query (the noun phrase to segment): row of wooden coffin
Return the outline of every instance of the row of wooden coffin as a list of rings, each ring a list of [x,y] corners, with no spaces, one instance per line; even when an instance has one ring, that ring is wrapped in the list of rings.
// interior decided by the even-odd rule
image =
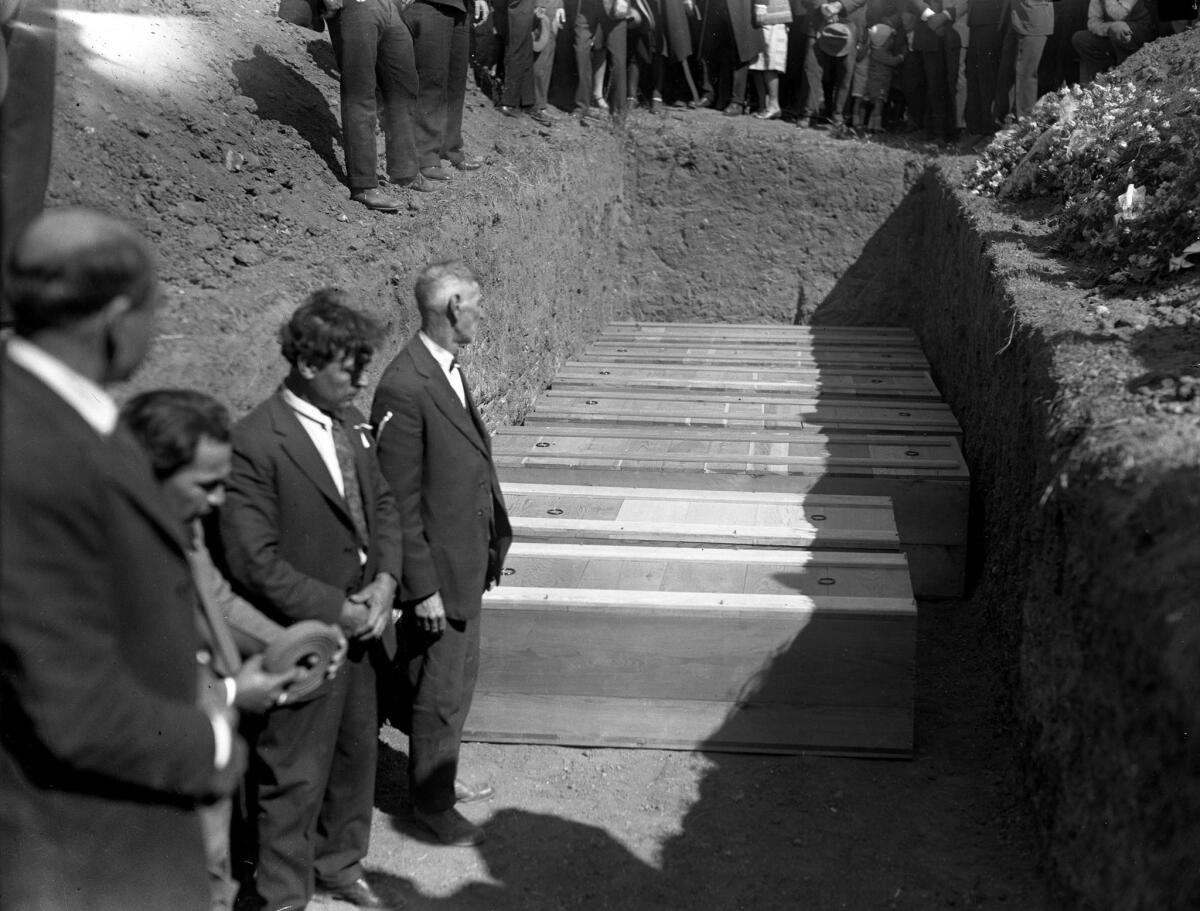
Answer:
[[[525,426],[502,429],[492,443],[518,539],[501,585],[485,602],[485,660],[467,735],[482,739],[571,744],[905,756],[912,750],[912,690],[916,621],[914,596],[950,598],[960,594],[965,557],[967,488],[956,423],[937,393],[915,340],[903,330],[794,330],[790,327],[612,326],[581,357],[562,367]]]

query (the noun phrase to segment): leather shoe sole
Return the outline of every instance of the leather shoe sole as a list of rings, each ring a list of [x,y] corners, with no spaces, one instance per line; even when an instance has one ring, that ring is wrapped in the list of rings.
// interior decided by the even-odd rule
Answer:
[[[399,899],[388,901],[378,894],[362,876],[345,887],[319,890],[321,898],[327,898],[352,904],[358,907],[372,909],[391,909],[391,911],[398,911],[404,907],[406,903]]]
[[[473,788],[464,782],[456,779],[455,784],[455,794],[456,802],[461,804],[472,803],[487,800],[494,796],[496,790],[489,784],[483,784],[477,788]]]
[[[414,809],[414,818],[431,831],[436,838],[445,845],[465,847],[475,846],[485,841],[485,834],[482,828],[472,823],[456,810],[451,809],[436,813],[424,813]]]
[[[445,170],[439,166],[427,166],[420,168],[420,175],[425,178],[431,180],[448,181],[451,175]]]

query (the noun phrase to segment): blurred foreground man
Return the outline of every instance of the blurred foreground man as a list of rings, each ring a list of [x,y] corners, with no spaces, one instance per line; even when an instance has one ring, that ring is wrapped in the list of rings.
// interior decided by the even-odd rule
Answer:
[[[256,739],[249,780],[251,818],[257,833],[256,891],[261,907],[274,911],[305,908],[318,886],[330,897],[372,909],[400,906],[379,896],[364,876],[362,861],[367,854],[374,794],[378,729],[376,665],[387,667],[397,648],[391,606],[401,570],[401,535],[394,497],[380,476],[364,416],[350,404],[361,387],[379,329],[367,317],[347,306],[344,292],[324,288],[299,307],[280,332],[282,352],[290,367],[282,386],[233,428],[233,470],[220,519],[221,535],[231,579],[257,608],[284,626],[306,619],[339,625],[351,644],[343,670],[305,703],[281,705],[264,717]]]
[[[482,315],[480,283],[472,270],[459,260],[427,265],[414,286],[422,328],[390,364],[381,379],[372,408],[380,466],[399,503],[404,536],[404,559],[401,591],[403,643],[411,702],[410,735],[409,780],[415,816],[445,844],[465,846],[481,843],[484,832],[454,809],[456,803],[485,799],[494,793],[490,785],[469,785],[457,777],[462,729],[472,701],[479,660],[479,623],[483,591],[498,583],[512,533],[491,455],[489,434],[469,394],[455,356],[473,340]]]
[[[137,395],[122,408],[121,420],[146,451],[172,513],[179,519],[189,546],[188,558],[199,596],[198,614],[200,703],[234,707],[239,713],[261,714],[288,701],[288,689],[302,674],[296,667],[277,674],[264,670],[264,649],[280,637],[284,629],[235,594],[214,564],[205,543],[202,521],[224,502],[225,488],[231,469],[230,419],[227,410],[213,398],[196,390],[160,389]],[[231,873],[230,840],[233,800],[225,799],[200,808],[212,895],[212,911],[231,911],[238,888]],[[341,661],[333,660],[327,673],[332,677]]]
[[[16,333],[1,353],[0,515],[0,895],[4,911],[155,911],[208,908],[209,896],[197,803],[231,793],[244,769],[244,748],[235,740],[226,708],[197,708],[195,597],[180,522],[166,508],[143,451],[117,423],[118,411],[102,385],[127,379],[143,359],[153,333],[157,289],[149,250],[129,228],[106,215],[80,210],[60,210],[37,217],[14,245],[6,285]]]

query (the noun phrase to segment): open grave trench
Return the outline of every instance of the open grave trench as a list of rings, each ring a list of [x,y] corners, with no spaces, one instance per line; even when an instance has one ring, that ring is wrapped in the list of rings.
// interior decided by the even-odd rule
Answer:
[[[993,239],[1006,236],[1007,216],[989,213],[955,187],[959,178],[911,152],[855,144],[786,142],[730,130],[705,136],[634,132],[616,200],[576,199],[572,217],[595,228],[576,239],[604,278],[603,304],[585,290],[573,304],[585,327],[534,379],[498,379],[521,404],[496,424],[536,421],[543,387],[556,394],[566,357],[589,358],[609,323],[751,323],[783,326],[908,328],[930,364],[930,376],[957,419],[970,485],[970,535],[963,559],[964,584],[958,608],[985,614],[991,653],[1006,675],[1017,756],[1053,877],[1096,907],[1192,907],[1200,896],[1194,862],[1200,794],[1195,753],[1179,739],[1196,716],[1197,670],[1181,660],[1189,634],[1164,624],[1196,575],[1195,555],[1182,558],[1177,548],[1200,496],[1194,473],[1089,444],[1086,410],[1070,400],[1063,339],[1022,303],[1037,295],[1036,279],[996,255]],[[1139,458],[1139,486],[1110,466]],[[516,729],[545,717],[533,703],[517,714]],[[569,485],[577,475],[537,476]],[[501,448],[522,430],[501,431]],[[688,734],[673,745],[703,745]],[[605,219],[588,222],[586,212],[604,211]],[[783,478],[775,491],[794,489]]]

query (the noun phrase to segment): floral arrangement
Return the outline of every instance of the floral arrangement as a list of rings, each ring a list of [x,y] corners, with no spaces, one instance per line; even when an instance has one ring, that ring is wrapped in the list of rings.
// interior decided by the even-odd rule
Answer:
[[[973,193],[1013,198],[1060,195],[1064,205],[1057,224],[1057,238],[1062,248],[1086,259],[1102,259],[1108,283],[1145,283],[1200,263],[1200,98],[1200,71],[1194,63],[1196,41],[1184,42],[1180,37],[1146,47],[1157,51],[1150,63],[1140,54],[1086,87],[1073,86],[1041,98],[1030,116],[998,134],[964,183]]]

